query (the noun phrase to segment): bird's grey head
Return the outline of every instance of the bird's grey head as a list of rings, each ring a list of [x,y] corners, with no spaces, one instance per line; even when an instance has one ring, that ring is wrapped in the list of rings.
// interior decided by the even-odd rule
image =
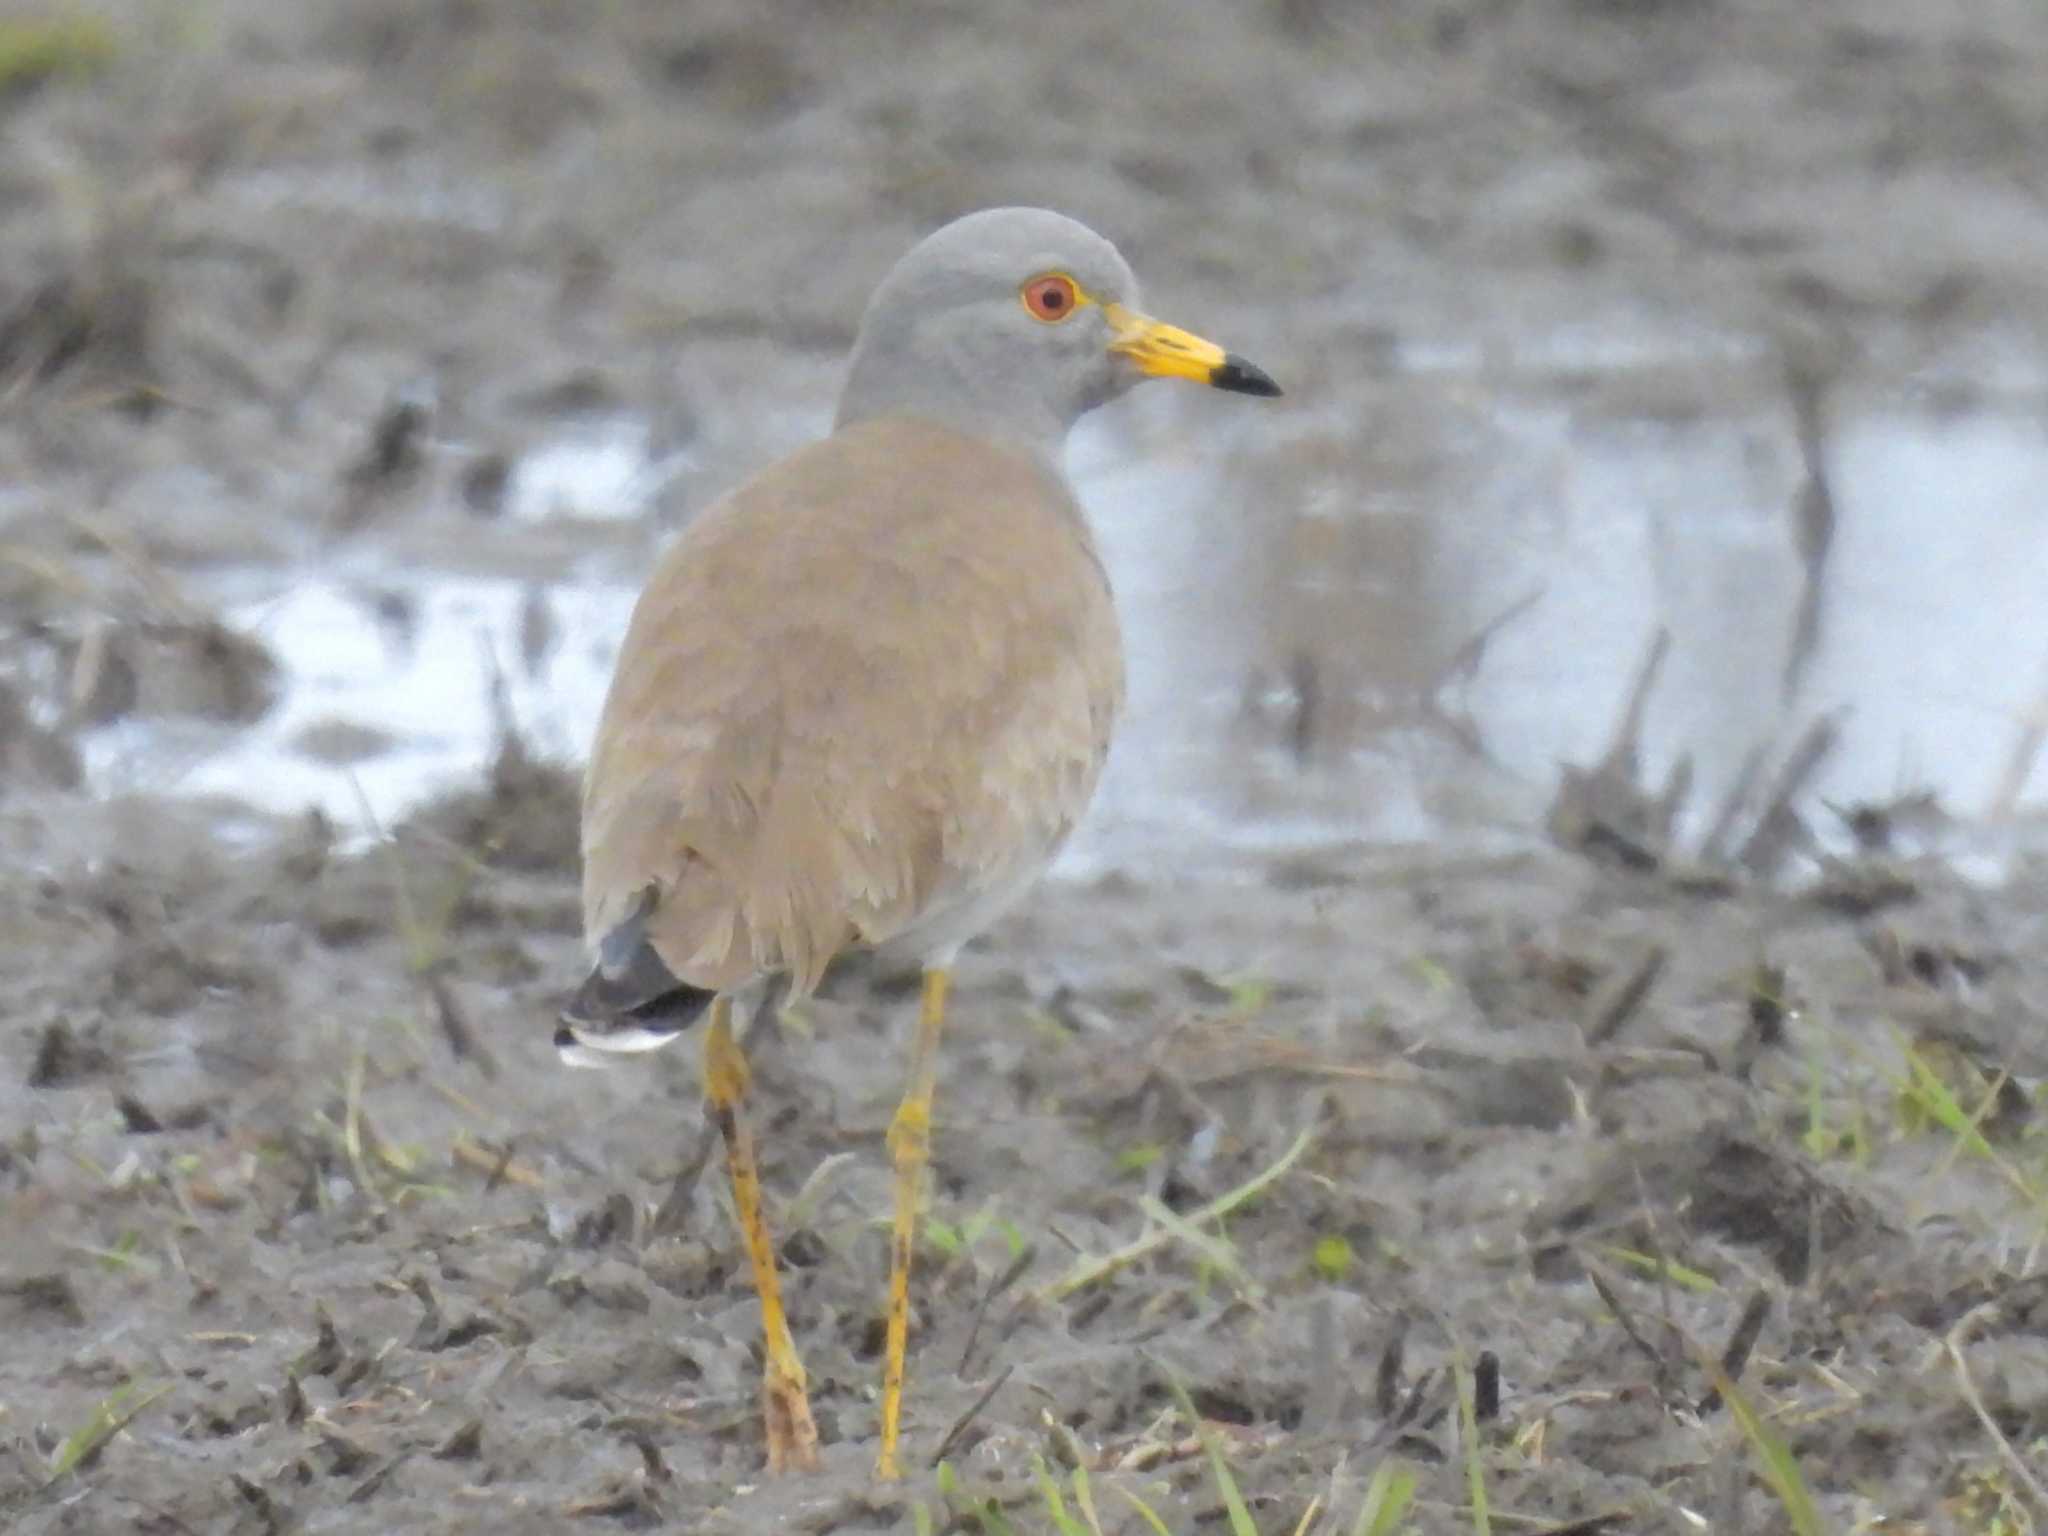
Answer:
[[[1076,418],[1149,375],[1175,375],[1250,394],[1280,393],[1264,373],[1199,338],[1152,320],[1141,311],[1136,279],[1114,245],[1075,220],[1038,208],[1001,208],[968,215],[934,232],[903,257],[884,279],[867,307],[837,415],[840,427],[879,416],[912,415],[1054,454]]]

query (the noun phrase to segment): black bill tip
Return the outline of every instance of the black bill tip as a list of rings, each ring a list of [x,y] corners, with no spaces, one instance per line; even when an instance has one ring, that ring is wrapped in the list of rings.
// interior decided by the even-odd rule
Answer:
[[[1283,392],[1274,380],[1260,368],[1235,354],[1227,354],[1222,364],[1212,371],[1208,380],[1209,386],[1222,390],[1262,397],[1280,397]]]

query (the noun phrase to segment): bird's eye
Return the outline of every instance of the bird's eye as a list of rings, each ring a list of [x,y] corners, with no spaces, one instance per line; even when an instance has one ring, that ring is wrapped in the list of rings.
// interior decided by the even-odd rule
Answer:
[[[1044,322],[1053,323],[1066,319],[1081,303],[1081,295],[1074,281],[1064,274],[1055,273],[1037,277],[1026,283],[1020,291],[1020,296],[1025,307],[1034,317]]]

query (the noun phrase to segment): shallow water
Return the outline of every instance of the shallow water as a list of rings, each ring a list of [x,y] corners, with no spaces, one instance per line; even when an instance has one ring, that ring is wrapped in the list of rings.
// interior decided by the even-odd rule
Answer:
[[[1776,402],[1671,416],[1589,400],[1588,388],[1490,386],[1435,359],[1385,389],[1410,396],[1341,437],[1324,412],[1289,416],[1157,389],[1082,425],[1069,458],[1117,585],[1129,649],[1130,709],[1096,811],[1072,855],[1077,867],[1182,859],[1201,846],[1472,837],[1538,820],[1560,764],[1600,758],[1653,635],[1667,628],[1672,648],[1645,720],[1643,760],[1653,782],[1683,753],[1696,769],[1687,822],[1697,832],[1755,748],[1779,752],[1819,713],[1838,718],[1841,742],[1815,783],[1838,806],[1926,789],[1966,816],[2016,797],[2008,776],[2015,744],[2048,678],[2048,510],[2048,425],[2030,400],[1958,412],[1900,397],[1857,403],[1831,423],[1822,452],[1835,515],[1823,557],[1802,554],[1794,511],[1808,476],[1786,409]],[[88,767],[98,788],[172,787],[293,812],[314,805],[343,827],[391,826],[423,798],[474,775],[508,721],[540,752],[575,761],[585,749],[632,597],[635,567],[599,550],[530,574],[455,573],[370,541],[344,561],[232,572],[216,581],[227,619],[273,648],[289,680],[281,705],[255,728],[229,730],[121,723],[88,739]],[[650,515],[661,489],[692,471],[628,419],[548,436],[511,468],[507,507],[516,524],[627,522]],[[1809,578],[1818,588],[1811,653],[1794,673],[1795,634]],[[1459,647],[1495,624],[1482,653],[1453,669]],[[1625,381],[1640,358],[1619,357],[1600,378]],[[2048,789],[2035,763],[2016,799]]]

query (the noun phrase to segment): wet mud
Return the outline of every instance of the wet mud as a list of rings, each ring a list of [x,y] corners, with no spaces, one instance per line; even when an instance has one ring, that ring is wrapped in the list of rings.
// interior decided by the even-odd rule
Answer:
[[[0,1044],[0,1525],[18,1532],[1055,1530],[1039,1477],[1086,1467],[1100,1530],[1222,1530],[1229,1517],[1183,1387],[1262,1531],[1348,1531],[1376,1468],[1412,1470],[1416,1530],[1472,1530],[1475,1474],[1497,1530],[1793,1529],[1744,1420],[1782,1441],[1829,1529],[2029,1530],[2048,1468],[2048,1186],[2036,1092],[2048,1062],[2048,865],[2038,847],[2038,636],[2003,617],[2034,535],[2008,517],[1960,575],[1934,556],[1899,629],[1980,642],[1894,688],[1859,577],[1871,423],[2038,436],[2048,29],[2029,9],[1572,3],[1076,7],[254,5],[69,10],[57,36],[0,30]],[[873,1483],[893,1112],[915,980],[851,963],[810,1004],[755,1022],[751,1110],[826,1458],[815,1478],[762,1477],[758,1319],[689,1043],[605,1074],[561,1069],[549,1025],[581,962],[575,852],[577,737],[647,552],[711,495],[821,426],[867,285],[915,233],[969,206],[1050,201],[1116,234],[1168,312],[1261,361],[1291,392],[1264,426],[1183,401],[1134,406],[1076,446],[1078,476],[1136,514],[1104,529],[1134,639],[1133,725],[1078,857],[962,957],[916,1279],[904,1483]],[[1707,491],[1578,518],[1547,472],[1588,442],[1702,473]],[[1717,564],[1669,541],[1677,512],[1720,517]],[[1557,585],[1620,547],[1607,599]],[[1931,708],[1953,756],[1900,747]]]

